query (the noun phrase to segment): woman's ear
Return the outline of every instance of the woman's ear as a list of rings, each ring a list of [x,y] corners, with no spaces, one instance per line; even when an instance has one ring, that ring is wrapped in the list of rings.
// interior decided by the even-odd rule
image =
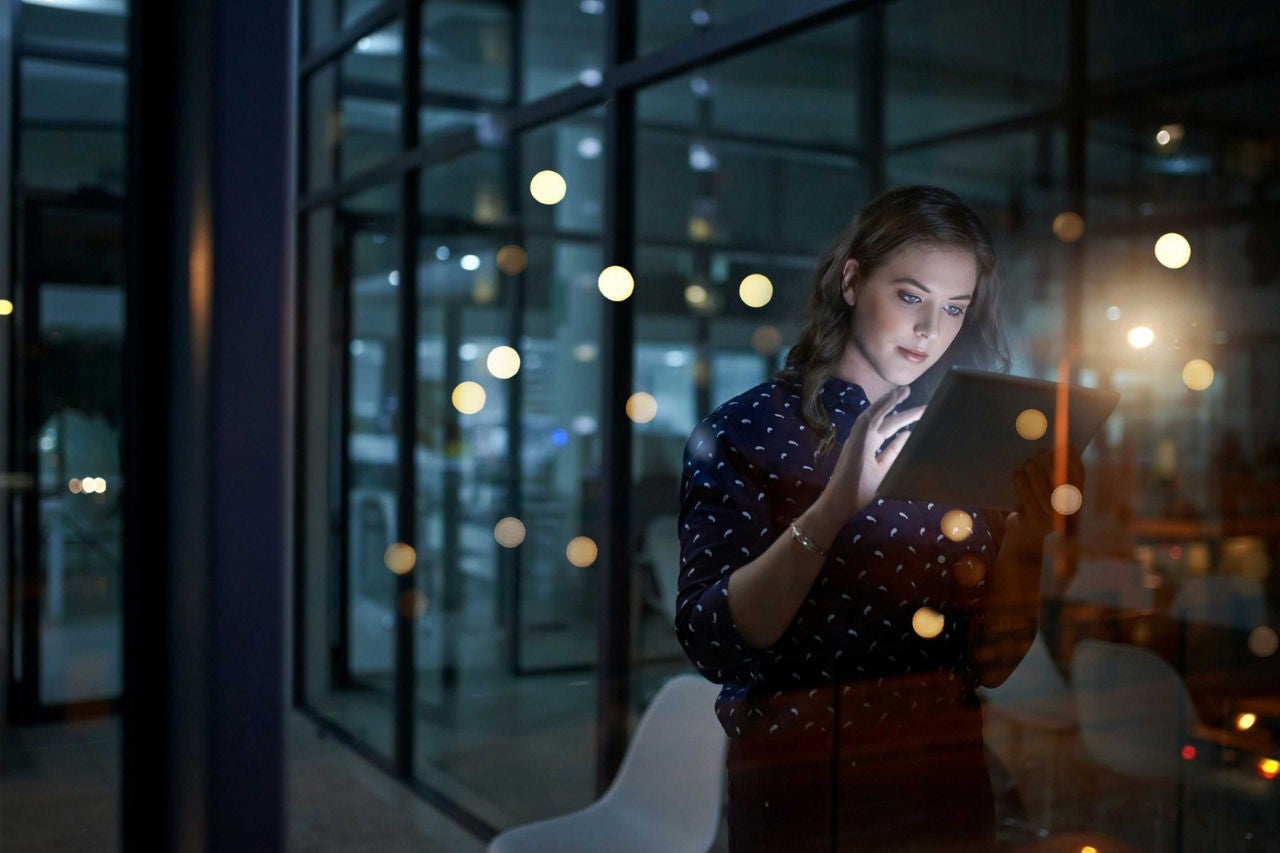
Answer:
[[[852,258],[848,258],[844,264],[842,274],[842,295],[847,305],[853,307],[856,302],[856,293],[855,284],[857,277],[859,266],[857,261]]]

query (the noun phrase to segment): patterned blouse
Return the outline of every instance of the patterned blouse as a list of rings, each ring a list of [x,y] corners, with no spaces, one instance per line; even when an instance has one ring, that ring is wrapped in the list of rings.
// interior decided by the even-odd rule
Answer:
[[[999,546],[983,514],[930,503],[879,498],[855,513],[837,535],[808,596],[783,636],[768,649],[755,650],[743,640],[728,610],[727,584],[730,573],[762,554],[821,493],[855,420],[870,404],[862,388],[834,377],[820,391],[836,430],[836,445],[825,455],[817,456],[818,436],[802,422],[799,390],[780,381],[766,382],[724,403],[701,422],[687,442],[682,479],[679,530],[681,549],[676,624],[678,638],[698,671],[723,686],[715,713],[729,736],[825,732],[833,719],[831,684],[853,685],[856,693],[840,717],[865,729],[922,702],[970,703],[977,679],[969,658],[968,618],[981,607],[986,593],[985,575]],[[936,691],[939,682],[955,689]]]

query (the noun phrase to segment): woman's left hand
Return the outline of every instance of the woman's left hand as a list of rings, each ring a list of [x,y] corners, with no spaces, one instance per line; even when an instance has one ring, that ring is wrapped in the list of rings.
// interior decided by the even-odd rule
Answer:
[[[1015,530],[1028,545],[1039,545],[1048,534],[1053,531],[1058,514],[1052,504],[1052,495],[1055,488],[1054,463],[1053,453],[1047,449],[1042,449],[1014,473],[1014,484],[1020,503],[1019,509],[1009,518],[1010,529]],[[1072,448],[1067,449],[1066,482],[1083,491],[1085,470],[1080,454]]]

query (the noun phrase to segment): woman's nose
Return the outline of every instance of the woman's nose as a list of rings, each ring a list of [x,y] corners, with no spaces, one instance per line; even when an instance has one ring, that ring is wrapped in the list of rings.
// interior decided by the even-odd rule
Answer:
[[[917,336],[926,340],[931,340],[937,336],[938,328],[937,321],[931,320],[922,320],[917,323],[915,330]]]

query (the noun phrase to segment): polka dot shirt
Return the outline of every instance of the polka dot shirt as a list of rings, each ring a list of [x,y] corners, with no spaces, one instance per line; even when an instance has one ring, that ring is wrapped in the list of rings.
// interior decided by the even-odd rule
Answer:
[[[758,651],[744,642],[728,609],[727,581],[732,572],[761,555],[822,492],[855,420],[870,404],[861,387],[833,378],[820,391],[836,430],[836,445],[824,456],[817,453],[819,437],[803,423],[798,389],[778,381],[761,384],[724,403],[698,424],[685,448],[678,533],[681,541],[676,629],[686,654],[705,677],[724,686],[716,703],[716,714],[729,737],[825,731],[834,725],[831,685],[853,685],[858,699],[855,717],[872,723],[919,701],[966,701],[977,681],[967,653],[967,618],[981,607],[987,590],[984,578],[999,545],[983,514],[961,510],[972,520],[971,531],[957,542],[943,534],[943,516],[956,507],[883,498],[855,511],[832,543],[821,571],[788,629],[772,647]],[[930,688],[940,680],[956,684],[956,691],[940,693]],[[867,690],[888,680],[892,690]],[[849,711],[841,711],[843,725],[850,725]]]

